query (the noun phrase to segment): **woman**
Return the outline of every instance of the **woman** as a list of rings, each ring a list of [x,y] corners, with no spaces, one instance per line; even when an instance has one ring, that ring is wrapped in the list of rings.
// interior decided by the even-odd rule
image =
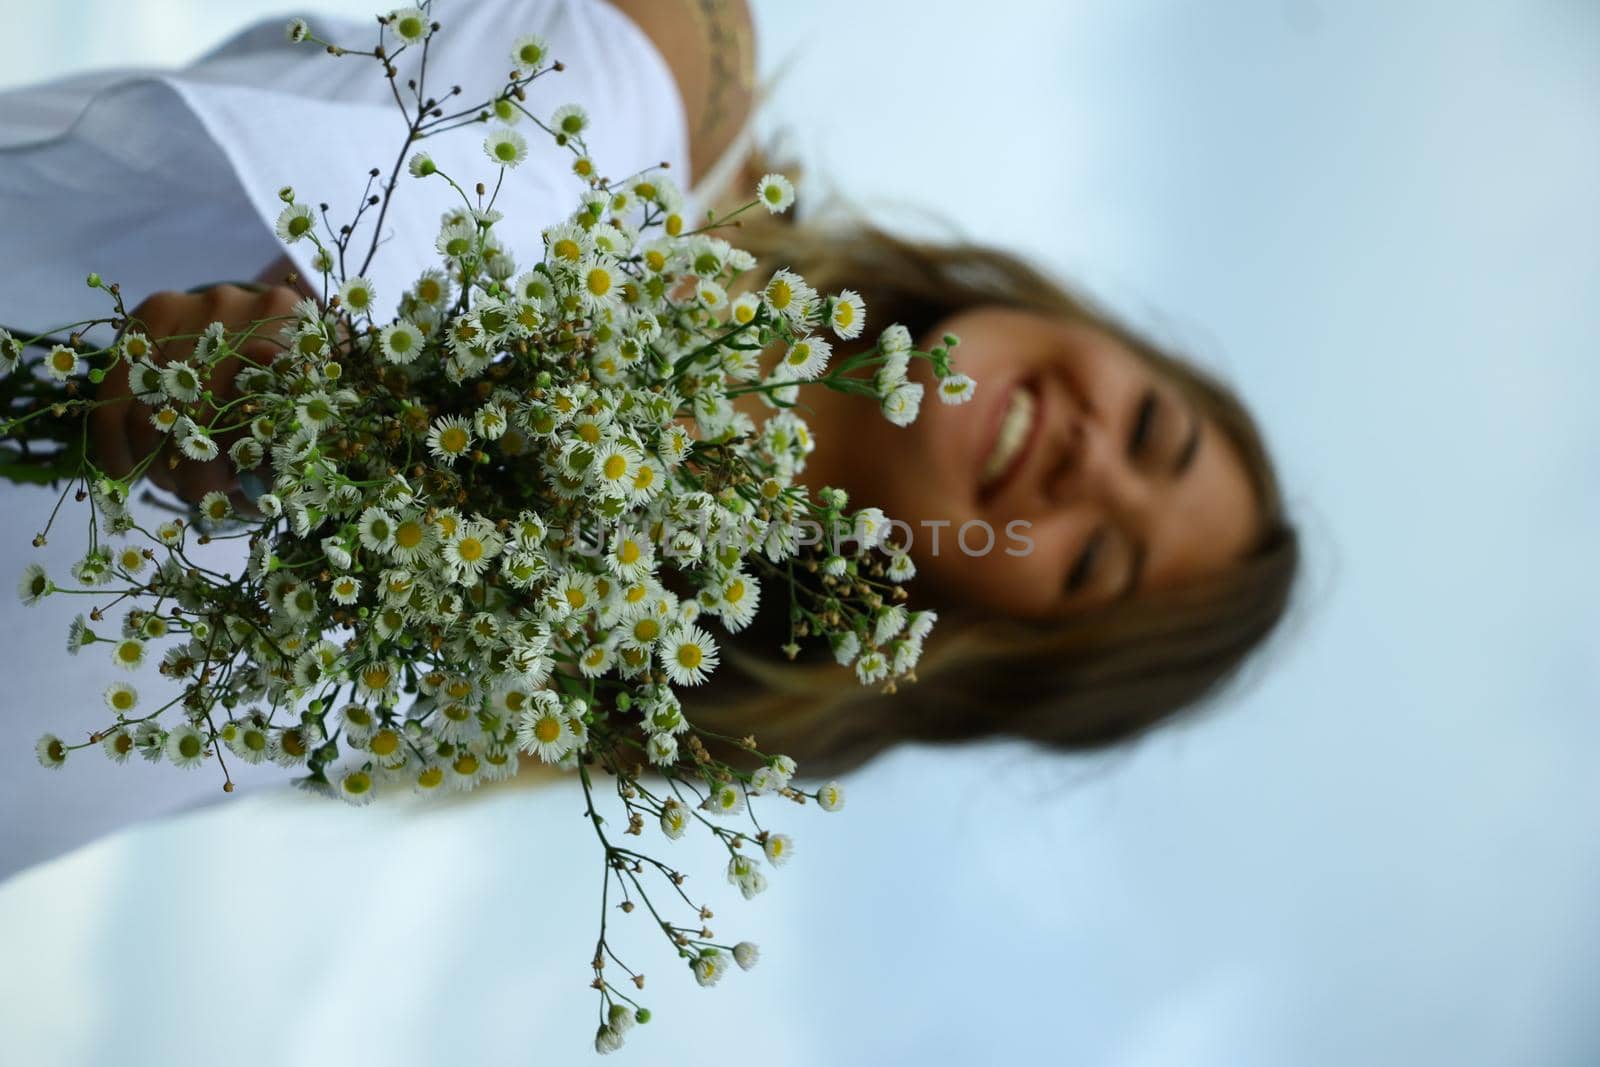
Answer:
[[[915,686],[884,700],[829,663],[780,664],[772,658],[786,622],[770,611],[751,628],[705,700],[690,704],[695,725],[734,737],[756,732],[765,750],[789,753],[811,774],[835,774],[902,740],[949,740],[1006,734],[1064,747],[1097,746],[1130,736],[1211,693],[1270,632],[1286,605],[1298,557],[1265,449],[1246,412],[1221,383],[1159,350],[1022,262],[989,248],[905,242],[850,218],[833,225],[807,220],[752,226],[730,237],[762,257],[762,270],[791,265],[822,290],[856,289],[875,323],[902,322],[926,348],[948,332],[962,337],[958,364],[980,381],[979,401],[956,408],[929,403],[908,430],[887,425],[870,403],[814,388],[801,395],[820,443],[802,480],[847,488],[855,506],[877,505],[910,525],[910,551],[921,573],[912,594],[943,616]],[[574,2],[543,5],[579,20],[623,17],[663,61],[688,149],[681,155],[704,203],[738,203],[766,163],[745,151],[754,63],[748,12],[743,3]],[[237,323],[285,312],[298,294],[282,285],[256,294],[226,284],[198,294],[157,294],[136,310],[156,334],[192,332],[214,319]],[[126,469],[153,444],[138,406],[129,400],[98,415],[95,444],[113,474]],[[223,465],[155,464],[153,477],[190,500],[232,479]],[[279,261],[260,276],[279,283],[296,264]],[[113,378],[106,389],[122,397],[126,386]]]

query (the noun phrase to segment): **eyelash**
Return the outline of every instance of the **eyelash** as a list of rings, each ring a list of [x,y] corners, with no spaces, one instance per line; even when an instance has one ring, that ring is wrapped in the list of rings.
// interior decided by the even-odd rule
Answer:
[[[1104,532],[1103,528],[1098,528],[1091,536],[1084,552],[1069,574],[1067,589],[1067,593],[1076,593],[1085,585],[1092,564],[1097,557]]]
[[[1129,453],[1131,457],[1137,458],[1150,436],[1159,402],[1158,394],[1152,390],[1145,394],[1137,411],[1129,447]]]

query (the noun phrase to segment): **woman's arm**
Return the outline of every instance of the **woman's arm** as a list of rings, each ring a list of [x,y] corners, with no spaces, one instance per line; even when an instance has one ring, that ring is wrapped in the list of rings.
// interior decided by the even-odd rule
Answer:
[[[690,132],[690,185],[698,182],[732,144],[749,117],[754,98],[755,54],[753,26],[747,0],[606,0],[636,23],[662,54],[678,85]]]

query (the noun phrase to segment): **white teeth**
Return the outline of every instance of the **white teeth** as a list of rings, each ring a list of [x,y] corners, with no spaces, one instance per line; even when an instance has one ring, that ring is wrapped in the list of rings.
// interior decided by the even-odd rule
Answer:
[[[1030,388],[1020,387],[1013,391],[1008,408],[1001,422],[994,446],[982,470],[980,488],[987,488],[1007,470],[1029,438],[1032,429],[1037,403],[1034,395]]]

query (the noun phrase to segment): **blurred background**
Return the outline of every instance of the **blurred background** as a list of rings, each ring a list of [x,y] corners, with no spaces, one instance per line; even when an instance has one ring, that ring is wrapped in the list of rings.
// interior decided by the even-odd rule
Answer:
[[[1308,544],[1308,576],[1289,628],[1220,707],[1119,753],[1062,759],[1012,744],[898,751],[848,778],[844,812],[765,804],[764,822],[797,838],[797,855],[752,902],[724,883],[716,848],[646,833],[645,851],[674,859],[713,910],[718,939],[758,941],[763,960],[706,991],[679,967],[642,910],[609,919],[611,946],[649,980],[641,998],[656,1014],[619,1055],[675,1064],[746,1054],[775,1065],[1046,1062],[1113,1067],[1592,1065],[1600,1061],[1600,775],[1600,567],[1600,427],[1600,6],[1589,0],[1348,0],[875,2],[754,0],[763,72],[788,68],[762,123],[790,131],[815,196],[834,190],[910,230],[959,231],[1027,252],[1233,382],[1263,422]],[[599,922],[600,854],[575,783],[441,805],[348,809],[261,787],[168,820],[143,823],[0,883],[0,1061],[26,1063],[588,1062],[599,995],[587,986]],[[0,50],[0,88],[94,67],[181,63],[254,19],[299,13],[275,4],[86,0],[9,8]],[[37,776],[31,804],[0,815],[0,848],[45,852],[53,805],[92,807],[113,826],[123,797],[172,772],[83,760],[47,777],[32,763],[32,735],[7,739],[4,774]],[[72,612],[22,614],[1,615],[8,679],[0,706],[61,699],[62,635]],[[20,572],[35,504],[7,488],[4,559]],[[367,16],[369,4],[328,0],[314,10]]]

